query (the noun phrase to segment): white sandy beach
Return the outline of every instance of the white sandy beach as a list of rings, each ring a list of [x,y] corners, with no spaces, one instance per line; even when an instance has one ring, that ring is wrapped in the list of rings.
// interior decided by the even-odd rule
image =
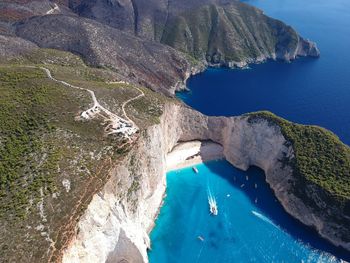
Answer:
[[[205,142],[201,141],[192,141],[190,142],[180,143],[176,145],[173,149],[167,156],[167,170],[173,170],[195,165],[206,161],[215,160],[224,158],[223,151],[223,147],[217,143],[206,141]]]

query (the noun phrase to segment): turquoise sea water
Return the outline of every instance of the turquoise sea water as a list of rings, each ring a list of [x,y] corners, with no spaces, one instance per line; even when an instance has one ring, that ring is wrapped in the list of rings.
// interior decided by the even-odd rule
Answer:
[[[167,173],[167,194],[155,227],[151,234],[152,249],[149,253],[150,263],[159,263],[232,262],[340,262],[333,254],[346,258],[345,252],[338,251],[320,238],[312,231],[302,225],[285,213],[281,206],[276,200],[272,192],[266,183],[263,172],[256,168],[252,168],[247,172],[243,172],[236,169],[224,160],[210,162],[196,166],[200,170],[198,174],[194,173],[191,167]],[[218,216],[211,216],[209,212],[208,195],[209,190],[216,199],[218,206]],[[200,235],[204,240],[199,240]]]
[[[266,182],[262,170],[253,168],[246,172],[239,171],[225,161],[218,161],[197,166],[200,174],[195,174],[190,168],[169,172],[167,176],[167,195],[154,229],[151,234],[152,249],[149,253],[150,263],[195,262],[324,262],[338,262],[340,258],[350,261],[350,254],[332,246],[311,230],[290,217],[276,200]],[[247,2],[264,10],[267,14],[280,19],[295,27],[303,36],[316,41],[321,51],[321,57],[317,59],[303,58],[289,64],[278,62],[270,62],[259,65],[254,65],[248,70],[211,69],[190,79],[188,83],[191,92],[178,94],[187,104],[208,115],[223,115],[230,116],[258,110],[269,110],[292,121],[323,126],[335,132],[345,143],[350,144],[350,51],[350,0],[248,0]],[[217,200],[219,213],[217,217],[210,216],[207,198],[208,186]],[[204,237],[204,241],[199,240],[198,236]]]

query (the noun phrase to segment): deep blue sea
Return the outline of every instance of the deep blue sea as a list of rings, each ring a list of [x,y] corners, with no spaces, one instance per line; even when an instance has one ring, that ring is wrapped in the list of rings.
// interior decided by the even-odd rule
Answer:
[[[149,253],[150,263],[241,262],[338,262],[340,257],[350,262],[350,254],[334,247],[321,238],[312,230],[302,225],[287,214],[276,200],[265,180],[263,172],[255,167],[246,172],[239,171],[225,161],[215,161],[197,166],[200,174],[195,174],[190,167],[167,173],[167,194],[155,227],[151,233],[152,249]],[[269,110],[289,120],[300,123],[320,125],[333,131],[346,143],[350,145],[350,0],[250,0],[244,1],[262,9],[270,16],[278,18],[291,25],[303,36],[317,42],[321,52],[320,59],[302,58],[292,63],[270,62],[258,65],[253,65],[247,70],[210,69],[203,73],[193,77],[187,82],[191,92],[178,94],[181,99],[194,108],[208,115],[223,115],[230,116],[258,110]],[[219,213],[216,217],[210,216],[207,197],[209,190],[216,197]],[[198,237],[204,238],[202,242]]]
[[[279,19],[294,27],[303,37],[308,38],[316,42],[321,52],[320,59],[302,58],[292,63],[270,62],[258,65],[253,65],[247,70],[210,69],[203,73],[189,79],[188,84],[191,92],[178,94],[181,99],[194,108],[208,115],[221,115],[230,116],[260,110],[268,110],[291,121],[307,124],[313,124],[322,126],[333,131],[346,143],[350,145],[350,0],[251,0],[246,2],[256,6],[264,10],[266,14]]]

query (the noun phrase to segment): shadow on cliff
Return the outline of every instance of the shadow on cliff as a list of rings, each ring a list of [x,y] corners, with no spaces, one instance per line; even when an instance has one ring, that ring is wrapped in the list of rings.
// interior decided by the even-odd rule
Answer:
[[[296,240],[300,240],[304,243],[308,244],[312,247],[320,250],[328,252],[343,260],[350,261],[350,255],[345,249],[339,248],[334,246],[324,239],[319,236],[317,232],[313,229],[304,225],[289,215],[283,208],[276,198],[272,190],[266,182],[264,171],[257,167],[250,167],[247,172],[242,171],[235,168],[225,160],[223,164],[220,162],[212,161],[205,164],[213,173],[217,174],[226,180],[236,188],[241,190],[250,200],[264,216],[268,217],[271,221],[290,235]],[[228,174],[227,169],[233,170]]]

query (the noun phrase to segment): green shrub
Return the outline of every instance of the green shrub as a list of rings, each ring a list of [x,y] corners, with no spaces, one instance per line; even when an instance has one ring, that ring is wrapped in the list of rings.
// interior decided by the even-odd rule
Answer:
[[[323,128],[317,126],[303,125],[293,123],[283,119],[269,112],[258,112],[247,114],[249,123],[261,119],[265,119],[272,125],[278,125],[285,138],[292,144],[294,150],[295,158],[291,161],[294,168],[294,172],[308,180],[318,185],[333,195],[342,199],[350,199],[350,148],[341,142],[339,138],[333,133]]]

